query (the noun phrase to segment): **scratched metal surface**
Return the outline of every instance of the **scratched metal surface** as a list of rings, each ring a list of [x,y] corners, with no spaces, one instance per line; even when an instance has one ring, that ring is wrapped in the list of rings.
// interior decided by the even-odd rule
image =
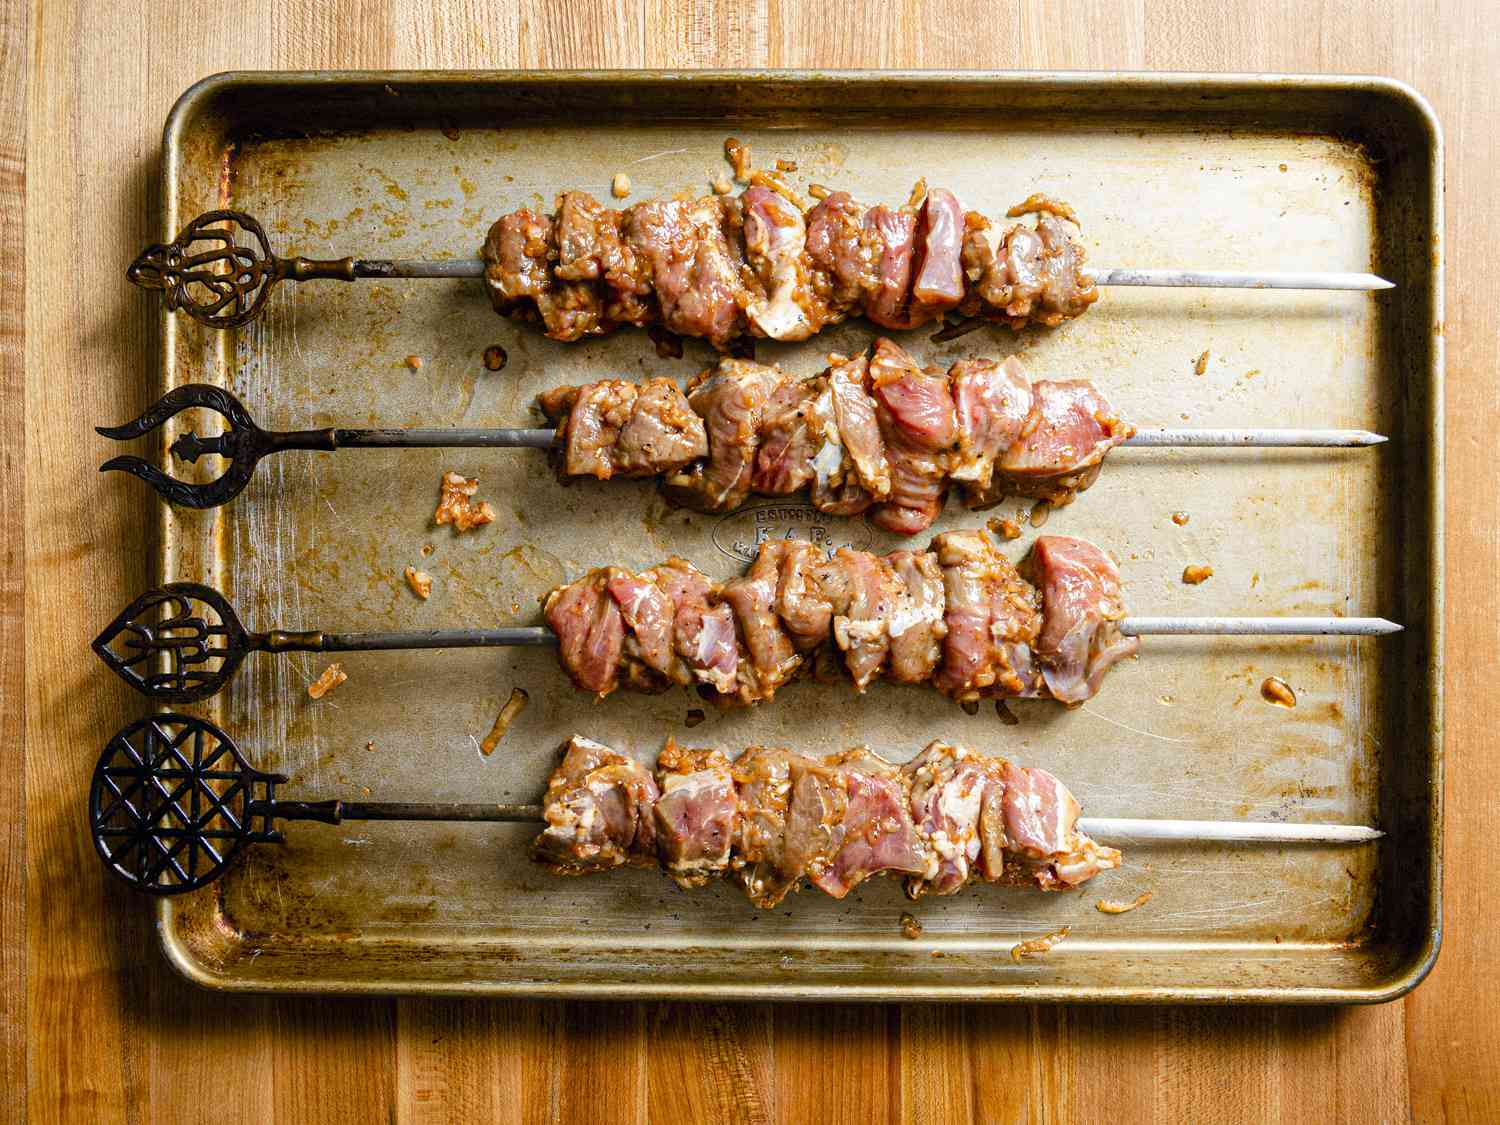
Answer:
[[[865,742],[899,762],[936,736],[1054,770],[1093,814],[1378,823],[1401,830],[1381,849],[1126,846],[1125,868],[1056,896],[981,887],[911,906],[893,881],[877,880],[838,903],[811,892],[759,913],[726,886],[685,894],[651,871],[552,880],[525,859],[529,826],[291,825],[287,846],[259,848],[216,890],[161,907],[162,938],[174,964],[202,983],[221,988],[762,996],[917,996],[995,999],[1372,999],[1413,984],[1434,948],[1437,828],[1436,578],[1435,280],[1440,264],[1431,173],[1436,144],[1402,91],[1347,82],[1272,83],[1194,80],[1035,79],[698,81],[694,89],[636,80],[291,76],[223,81],[189,95],[168,129],[164,219],[171,229],[214,204],[257,214],[279,250],[323,257],[472,255],[496,215],[576,185],[606,198],[612,174],[627,171],[635,199],[709,183],[729,132],[749,142],[759,164],[795,159],[798,181],[849,189],[865,199],[903,199],[919,174],[993,214],[1040,188],[1074,204],[1095,265],[1378,269],[1402,283],[1394,294],[1110,290],[1083,319],[1054,331],[987,330],[941,346],[914,332],[902,341],[928,361],[1022,352],[1033,375],[1094,377],[1136,424],[1366,427],[1396,436],[1390,447],[1360,451],[1118,451],[1097,484],[1045,528],[1097,540],[1119,558],[1132,610],[1144,614],[1386,614],[1414,627],[1400,639],[1153,639],[1083,708],[1014,703],[1017,727],[916,689],[791,686],[771,706],[682,726],[697,700],[681,693],[593,702],[570,689],[547,650],[346,655],[348,682],[318,703],[304,689],[328,661],[307,655],[252,661],[211,712],[298,796],[470,801],[535,800],[561,741],[577,731],[650,760],[668,734],[735,752],[755,742],[828,752]],[[165,575],[221,585],[254,628],[398,629],[534,622],[545,590],[607,560],[638,568],[679,553],[723,579],[757,534],[798,533],[889,550],[886,534],[782,504],[724,520],[669,509],[644,482],[561,487],[539,454],[520,450],[300,453],[267,462],[243,497],[219,514],[166,513]],[[659,360],[642,333],[562,346],[492,315],[476,281],[284,286],[263,321],[222,338],[164,319],[166,385],[204,378],[231,386],[263,425],[527,425],[538,390],[607,375],[690,375],[711,357],[691,341],[681,361]],[[500,520],[464,537],[430,526],[440,473],[477,475]],[[853,324],[800,347],[760,349],[798,373],[869,342],[869,328]],[[489,757],[477,745],[514,685],[532,704]],[[1009,947],[1067,924],[1072,934],[1046,959],[1013,965]],[[1257,688],[1271,674],[1293,685],[1296,709],[1268,705]],[[408,564],[434,575],[432,599],[418,602],[401,579]],[[1145,892],[1148,905],[1116,917],[1093,904]],[[493,343],[510,354],[503,372],[486,372],[480,355]],[[920,941],[903,939],[897,918],[909,908],[923,924]],[[938,531],[983,520],[952,503]],[[1187,564],[1214,567],[1202,586],[1180,581]]]

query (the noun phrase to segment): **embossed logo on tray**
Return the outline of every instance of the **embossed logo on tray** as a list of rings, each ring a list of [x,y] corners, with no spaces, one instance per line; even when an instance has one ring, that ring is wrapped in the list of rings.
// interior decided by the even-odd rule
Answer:
[[[810,506],[791,504],[766,504],[741,509],[722,518],[715,527],[712,535],[715,546],[726,555],[745,562],[754,560],[761,544],[772,539],[806,540],[830,553],[839,548],[866,549],[873,538],[872,528],[864,520],[848,520],[831,517]]]

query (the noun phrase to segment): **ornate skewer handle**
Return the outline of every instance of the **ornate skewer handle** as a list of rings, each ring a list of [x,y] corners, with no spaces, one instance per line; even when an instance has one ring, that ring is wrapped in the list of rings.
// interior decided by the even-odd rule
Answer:
[[[282,259],[275,256],[263,227],[254,217],[236,210],[217,210],[204,213],[187,224],[173,241],[149,245],[127,268],[127,278],[139,287],[162,291],[168,311],[184,311],[200,324],[224,330],[244,325],[261,313],[273,288],[283,280],[327,279],[353,281],[359,276],[354,258],[318,260],[301,257]],[[251,245],[240,245],[239,231],[247,235]]]
[[[177,436],[169,449],[175,457],[192,464],[208,453],[225,458],[230,464],[222,475],[209,483],[187,482],[170,476],[139,456],[117,455],[100,466],[101,471],[121,470],[145,480],[172,504],[201,509],[223,505],[236,496],[248,483],[258,462],[268,455],[289,450],[334,451],[345,448],[552,448],[557,438],[556,430],[531,428],[433,429],[373,429],[327,428],[297,431],[264,431],[255,423],[241,402],[225,389],[211,384],[188,384],[170,391],[134,421],[115,427],[97,427],[98,434],[115,440],[132,440],[146,435],[186,409],[201,408],[220,414],[231,427],[223,433],[204,438],[191,431]]]

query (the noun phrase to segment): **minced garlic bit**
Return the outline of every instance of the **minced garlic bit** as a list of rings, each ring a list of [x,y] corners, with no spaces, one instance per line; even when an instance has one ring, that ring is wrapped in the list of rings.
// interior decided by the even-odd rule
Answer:
[[[818,200],[823,200],[832,194],[832,190],[823,184],[813,183],[808,186],[807,191],[809,195]]]
[[[340,663],[331,663],[322,673],[317,680],[308,685],[307,693],[311,699],[318,700],[322,698],[335,688],[347,680],[347,674],[343,671]]]
[[[1148,890],[1143,892],[1133,900],[1129,902],[1101,899],[1096,902],[1096,910],[1102,913],[1115,915],[1129,912],[1143,905],[1152,898],[1152,892]]]
[[[716,194],[721,196],[730,194],[734,189],[733,183],[729,176],[721,172],[713,176],[710,181],[712,190]]]
[[[1171,516],[1172,522],[1178,526],[1185,526],[1189,521],[1190,517],[1188,513],[1183,511],[1174,511]]]
[[[420,370],[423,365],[423,361],[421,357],[413,354],[406,356],[404,362],[407,367],[412,370]]]
[[[1182,579],[1183,584],[1197,585],[1207,580],[1214,572],[1212,566],[1202,565],[1189,565],[1183,570]]]
[[[497,716],[491,729],[480,745],[481,752],[487,756],[492,753],[506,734],[511,725],[529,703],[529,693],[518,687],[513,689],[511,696]]]
[[[1066,203],[1052,198],[1041,192],[1036,192],[1022,202],[1010,208],[1005,215],[1010,218],[1018,218],[1027,214],[1045,212],[1067,219],[1081,228],[1081,224],[1072,208]]]
[[[928,191],[927,183],[924,177],[920,177],[913,185],[907,203],[908,206],[914,208],[924,199]]]
[[[1205,374],[1208,366],[1210,355],[1210,351],[1205,349],[1197,359],[1194,365],[1194,371],[1196,375],[1201,376]]]
[[[734,137],[728,137],[724,143],[724,153],[732,168],[735,179],[744,182],[748,179],[751,168],[751,151],[749,146],[744,144]]]
[[[775,162],[775,167],[777,171],[787,173],[793,173],[798,170],[798,166],[796,162],[788,159],[778,158]]]
[[[478,478],[466,478],[451,470],[444,473],[441,482],[440,498],[433,519],[435,525],[453,524],[456,534],[493,522],[497,516],[495,510],[488,501],[475,502],[473,498],[477,492]]]
[[[365,748],[367,752],[373,752],[377,748],[374,740],[366,741]]]
[[[1021,963],[1025,958],[1044,956],[1070,933],[1071,926],[1064,926],[1059,930],[1041,937],[1020,942],[1011,948],[1010,955],[1014,962]]]
[[[419,554],[424,558],[429,557],[433,554],[434,548],[431,543],[425,543],[419,550]]]
[[[1261,696],[1268,702],[1278,706],[1289,708],[1294,708],[1297,703],[1296,695],[1291,686],[1279,677],[1272,676],[1266,678],[1262,683],[1260,689]]]
[[[923,928],[919,920],[909,912],[903,912],[900,916],[900,925],[903,936],[910,940],[916,940],[922,935]]]
[[[404,576],[408,585],[414,594],[423,600],[427,600],[431,594],[433,579],[431,575],[424,571],[418,570],[411,566],[406,566],[404,572]]]
[[[629,176],[623,172],[617,172],[613,177],[611,183],[611,193],[614,198],[621,199],[628,197],[631,191],[631,182]]]
[[[991,532],[1006,540],[1014,540],[1020,537],[1022,533],[1022,529],[1016,521],[1007,517],[1005,518],[995,517],[987,521],[987,526]]]

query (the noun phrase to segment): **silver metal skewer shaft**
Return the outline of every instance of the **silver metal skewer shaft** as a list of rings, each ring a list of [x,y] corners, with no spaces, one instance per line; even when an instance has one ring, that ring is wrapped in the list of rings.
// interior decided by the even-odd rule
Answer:
[[[1321,271],[1270,271],[1254,272],[1113,268],[1084,268],[1085,272],[1100,286],[1227,288],[1368,291],[1395,288],[1394,283],[1370,273]]]
[[[1101,839],[1144,841],[1215,841],[1257,843],[1323,843],[1350,844],[1370,842],[1384,837],[1384,832],[1367,826],[1305,823],[1081,817],[1078,822],[1079,831]]]
[[[1216,841],[1241,843],[1332,844],[1362,844],[1382,839],[1385,833],[1369,826],[1340,824],[1135,818],[1081,817],[1077,823],[1079,830],[1100,840],[1140,841]],[[541,805],[433,805],[430,816],[435,819],[516,822],[539,822],[544,818]],[[415,819],[405,806],[386,806],[341,801],[343,815],[349,819]]]
[[[1360,429],[1246,429],[1214,428],[1208,429],[1157,428],[1137,430],[1136,434],[1122,444],[1127,447],[1165,447],[1188,448],[1237,447],[1299,447],[1348,448],[1372,446],[1388,442],[1387,436]]]
[[[1239,288],[1367,291],[1393,288],[1395,284],[1371,273],[1324,271],[1270,271],[1254,272],[1115,268],[1086,268],[1084,272],[1099,286]],[[478,278],[484,276],[485,264],[481,258],[430,260],[354,260],[354,272],[357,277],[380,278]]]
[[[1121,622],[1122,633],[1134,636],[1161,635],[1249,635],[1253,636],[1314,635],[1378,636],[1393,634],[1404,630],[1402,625],[1383,618],[1373,617],[1305,617],[1283,616],[1251,617],[1159,617],[1131,616]]]

